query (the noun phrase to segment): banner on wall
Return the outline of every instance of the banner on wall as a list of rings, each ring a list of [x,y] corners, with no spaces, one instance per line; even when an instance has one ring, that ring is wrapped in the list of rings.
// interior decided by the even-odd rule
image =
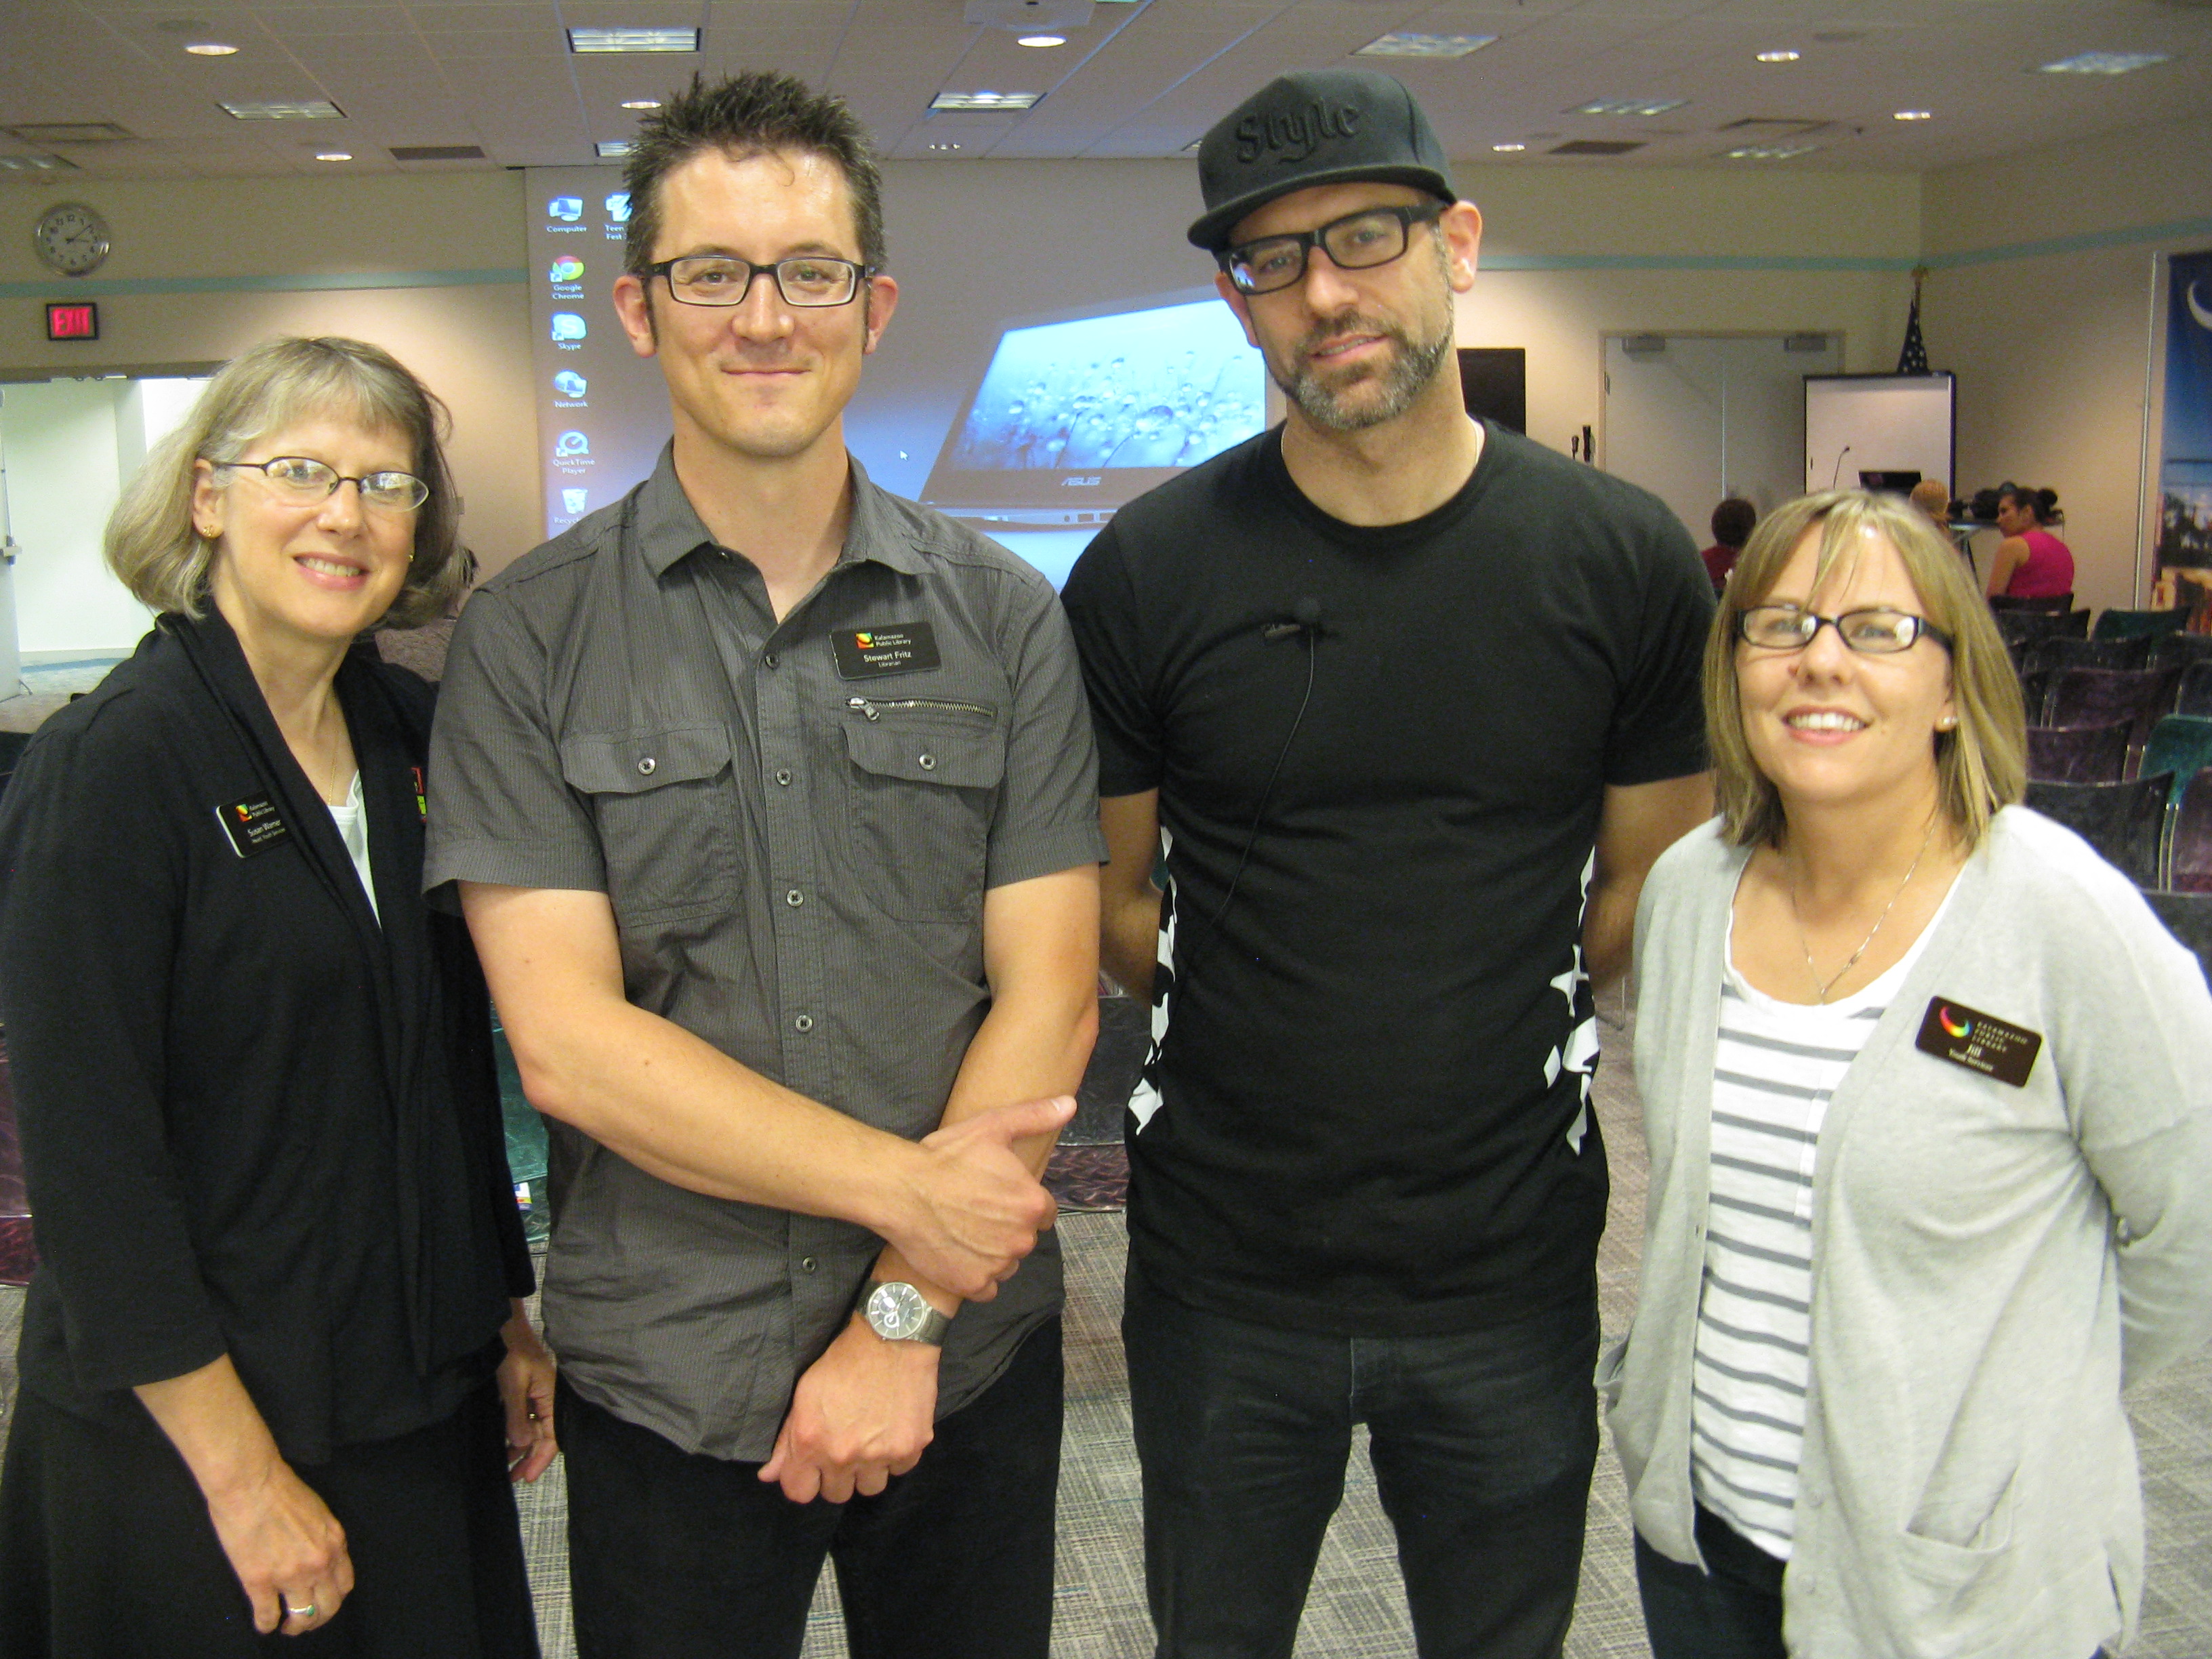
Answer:
[[[2161,505],[2157,555],[2159,565],[2199,568],[2212,567],[2212,250],[2170,258],[2164,416],[2160,476]]]

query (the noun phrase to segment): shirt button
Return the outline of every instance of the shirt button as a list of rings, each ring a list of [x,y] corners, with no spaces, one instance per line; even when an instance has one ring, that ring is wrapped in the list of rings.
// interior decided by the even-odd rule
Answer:
[[[774,775],[775,781],[779,786],[788,787],[792,781],[792,773],[787,769],[778,769]]]
[[[814,1019],[811,1015],[801,1014],[795,1017],[793,1022],[794,1030],[803,1034],[809,1032],[814,1028]]]
[[[799,889],[787,890],[786,896],[786,903],[793,908],[804,905],[805,898],[803,892]]]
[[[801,1258],[799,1265],[803,1271],[811,1273],[816,1271],[817,1267],[816,1259],[811,1256]]]
[[[933,770],[937,763],[933,754],[923,752],[918,757],[918,764],[924,771]]]
[[[637,769],[641,775],[651,775],[656,769],[657,762],[654,757],[647,757],[638,760]]]
[[[763,660],[765,667],[771,670],[777,668],[779,665],[779,658],[777,653],[772,652],[764,654]]]

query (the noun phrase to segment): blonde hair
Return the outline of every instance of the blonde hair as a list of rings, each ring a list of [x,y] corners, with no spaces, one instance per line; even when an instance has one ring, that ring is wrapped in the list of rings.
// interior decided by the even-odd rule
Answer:
[[[395,359],[375,345],[342,337],[287,337],[254,346],[217,371],[183,423],[158,445],[125,488],[107,524],[104,548],[107,566],[136,598],[155,611],[198,617],[206,600],[217,544],[198,535],[191,515],[197,461],[237,462],[257,439],[302,418],[334,413],[370,429],[390,429],[407,440],[413,459],[410,470],[428,487],[429,495],[416,512],[414,546],[406,584],[377,627],[416,627],[447,614],[469,584],[476,562],[459,539],[460,503],[442,453],[441,437],[451,423],[444,404]]]
[[[1940,803],[1966,851],[1975,847],[1997,810],[2021,799],[2026,787],[2026,717],[2017,676],[1987,607],[1959,552],[1924,516],[1899,501],[1858,490],[1836,490],[1801,497],[1775,510],[1755,530],[1720,601],[1709,637],[1703,667],[1704,702],[1725,837],[1733,846],[1778,845],[1785,818],[1778,791],[1755,765],[1746,738],[1736,665],[1738,617],[1766,600],[1805,534],[1817,526],[1820,532],[1811,587],[1816,592],[1837,568],[1856,556],[1862,533],[1876,533],[1897,549],[1928,622],[1950,638],[1950,688],[1958,726],[1933,736]]]

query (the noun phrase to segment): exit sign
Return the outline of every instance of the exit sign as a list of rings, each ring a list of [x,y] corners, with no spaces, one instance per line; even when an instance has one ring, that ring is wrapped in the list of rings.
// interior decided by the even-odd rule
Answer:
[[[99,318],[97,302],[75,301],[71,302],[50,302],[46,305],[46,337],[49,341],[94,340],[99,338]]]

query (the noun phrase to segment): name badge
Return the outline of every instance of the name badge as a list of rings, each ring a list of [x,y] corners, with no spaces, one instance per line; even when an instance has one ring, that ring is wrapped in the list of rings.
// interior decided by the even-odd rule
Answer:
[[[1915,1044],[1918,1050],[2016,1088],[2026,1085],[2043,1041],[2040,1035],[1939,996],[1930,1000]]]
[[[269,796],[259,795],[215,808],[216,816],[227,834],[237,856],[246,858],[264,852],[289,838],[290,830]]]
[[[941,664],[931,623],[919,621],[858,629],[839,629],[831,635],[833,651],[841,678],[850,680],[937,669]]]

